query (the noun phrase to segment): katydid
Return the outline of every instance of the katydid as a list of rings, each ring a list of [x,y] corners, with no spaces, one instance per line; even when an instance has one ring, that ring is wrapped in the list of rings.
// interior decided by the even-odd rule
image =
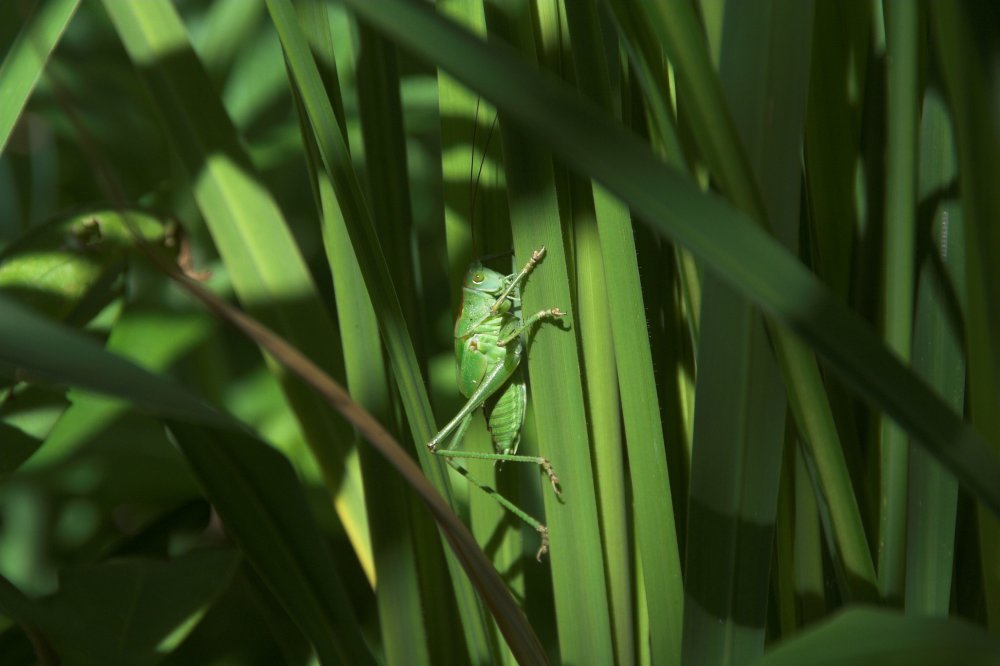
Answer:
[[[524,348],[522,337],[535,323],[565,315],[557,308],[542,310],[522,320],[519,284],[543,258],[545,251],[543,247],[532,253],[531,258],[519,273],[506,276],[483,266],[478,260],[470,265],[462,284],[462,302],[454,333],[459,390],[469,400],[456,415],[427,445],[431,452],[443,457],[470,481],[539,532],[542,540],[537,556],[539,560],[548,549],[548,530],[542,523],[527,514],[494,490],[469,475],[454,459],[462,458],[535,463],[539,465],[548,477],[555,492],[559,494],[558,479],[548,459],[536,456],[518,455],[517,450],[526,407],[526,386],[519,367]],[[480,406],[484,408],[495,450],[493,454],[452,450],[462,440],[474,413]]]

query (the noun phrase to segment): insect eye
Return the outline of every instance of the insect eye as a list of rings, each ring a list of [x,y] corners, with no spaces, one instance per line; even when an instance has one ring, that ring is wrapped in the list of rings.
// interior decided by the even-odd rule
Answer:
[[[484,280],[484,275],[481,273],[476,272],[473,276],[473,282],[477,284],[482,283]]]

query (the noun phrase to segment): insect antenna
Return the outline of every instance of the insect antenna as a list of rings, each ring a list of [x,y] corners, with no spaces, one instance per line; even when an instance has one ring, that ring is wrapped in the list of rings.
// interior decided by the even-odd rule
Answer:
[[[469,216],[474,256],[479,256],[476,240],[476,229],[474,220],[477,194],[479,190],[481,179],[491,140],[498,121],[498,112],[495,113],[483,149],[482,157],[477,171],[475,167],[475,156],[478,127],[479,110],[481,105],[481,96],[478,96],[473,126],[473,133],[470,157],[470,186],[472,190],[470,201],[470,212]]]

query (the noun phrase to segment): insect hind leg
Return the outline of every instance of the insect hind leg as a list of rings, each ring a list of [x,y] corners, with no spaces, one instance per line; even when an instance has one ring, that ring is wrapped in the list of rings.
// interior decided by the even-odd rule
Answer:
[[[448,464],[470,482],[497,502],[506,509],[536,530],[540,534],[541,540],[540,547],[536,554],[536,560],[541,561],[542,556],[549,551],[549,534],[548,529],[545,525],[522,510],[504,497],[490,486],[480,481],[472,475],[452,457],[448,457],[448,453],[462,453],[460,452],[451,452],[444,450],[440,450],[436,453],[443,456]]]

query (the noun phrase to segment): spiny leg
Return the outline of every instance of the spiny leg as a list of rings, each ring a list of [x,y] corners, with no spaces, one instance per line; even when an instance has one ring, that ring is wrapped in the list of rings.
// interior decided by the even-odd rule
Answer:
[[[545,526],[501,495],[496,490],[480,481],[470,474],[468,470],[458,463],[454,458],[471,457],[479,457],[479,454],[469,455],[464,455],[469,452],[455,451],[451,449],[462,440],[472,420],[471,412],[461,419],[452,435],[443,449],[432,449],[433,453],[445,459],[446,463],[506,509],[535,529],[541,536],[541,545],[535,558],[540,561],[542,555],[548,551],[548,530]],[[543,470],[547,465],[547,470],[554,484],[559,481],[551,471],[551,466],[546,459],[540,459],[544,461]],[[536,463],[539,459],[533,459]]]
[[[496,453],[485,453],[466,451],[458,451],[443,449],[437,449],[432,452],[447,459],[453,459],[457,458],[483,460],[519,462],[533,463],[539,465],[548,477],[555,493],[561,497],[561,492],[558,487],[559,481],[549,460],[546,457]]]
[[[513,453],[488,453],[454,450],[455,445],[461,441],[471,422],[472,412],[463,410],[459,412],[461,419],[456,418],[432,440],[433,446],[429,445],[431,452],[448,460],[459,458],[482,460],[521,462],[533,463],[539,465],[548,477],[555,493],[561,497],[561,492],[558,486],[559,480],[549,460],[545,457],[537,456],[518,455]],[[449,438],[446,445],[442,448],[436,445],[450,430],[454,430],[454,434]],[[451,424],[455,424],[453,429]]]
[[[440,450],[434,453],[442,456],[449,465],[474,485],[496,501],[502,506],[536,530],[541,536],[541,544],[535,558],[540,562],[542,556],[549,551],[549,541],[548,530],[546,526],[519,508],[500,494],[493,488],[480,481],[470,474],[468,470],[461,466],[458,462],[447,456],[456,452]]]
[[[491,312],[495,313],[500,306],[518,284],[522,280],[531,272],[544,256],[546,250],[544,246],[532,252],[532,256],[521,271],[515,276],[496,300],[491,308]]]
[[[462,408],[425,446],[433,453],[438,453],[440,444],[453,432],[462,426],[467,427],[467,421],[471,414],[483,404],[493,390],[492,385],[503,372],[504,368],[503,364],[497,364],[484,378],[477,389]],[[453,436],[451,441],[445,448],[451,448],[455,442]]]
[[[508,334],[497,342],[497,346],[504,347],[523,333],[536,323],[546,319],[562,317],[566,314],[558,308],[553,308],[540,311],[531,316],[520,326]]]

